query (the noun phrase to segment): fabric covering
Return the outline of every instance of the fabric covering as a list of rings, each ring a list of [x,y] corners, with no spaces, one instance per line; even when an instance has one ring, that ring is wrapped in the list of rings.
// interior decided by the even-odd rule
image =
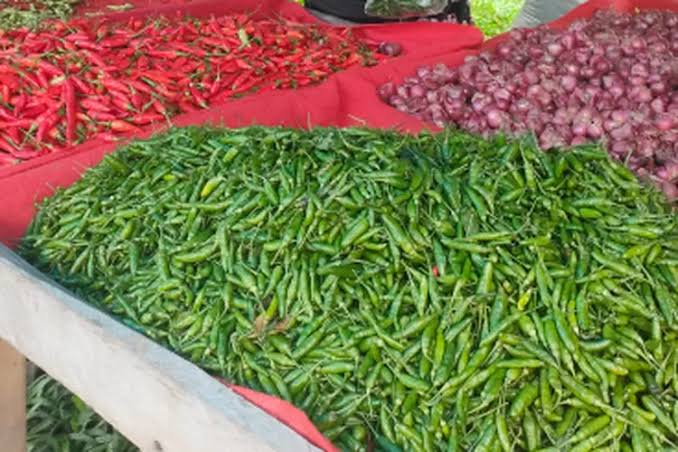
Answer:
[[[296,91],[270,92],[227,103],[195,114],[179,116],[173,121],[178,126],[207,123],[235,127],[255,125],[302,127],[317,126],[365,126],[397,129],[408,132],[435,128],[400,112],[381,102],[376,93],[377,86],[388,81],[400,81],[421,66],[442,62],[449,65],[460,65],[466,56],[497,45],[506,36],[500,36],[481,45],[480,34],[475,28],[443,24],[424,24],[410,23],[399,25],[375,25],[359,27],[355,30],[372,40],[397,40],[405,45],[405,55],[373,68],[355,68],[333,76],[321,85]],[[55,188],[71,185],[86,168],[96,165],[106,153],[113,151],[116,146],[99,143],[88,143],[72,151],[35,160],[0,172],[0,241],[11,246],[16,245],[35,212],[34,203],[53,192]],[[328,451],[337,450],[316,429],[305,414],[285,401],[241,387],[228,385],[236,392],[305,437],[316,446]],[[181,10],[197,15],[224,13],[259,6],[259,14],[279,12],[288,17],[310,22],[315,20],[302,9],[284,0],[238,0],[229,2],[207,1],[186,3]],[[577,19],[589,17],[598,9],[611,8],[623,11],[638,9],[666,9],[678,11],[678,3],[674,0],[592,0],[547,26],[562,29]],[[120,14],[119,18],[175,10],[176,6],[164,6],[148,10],[138,10]],[[149,3],[149,0],[136,0],[138,4]]]

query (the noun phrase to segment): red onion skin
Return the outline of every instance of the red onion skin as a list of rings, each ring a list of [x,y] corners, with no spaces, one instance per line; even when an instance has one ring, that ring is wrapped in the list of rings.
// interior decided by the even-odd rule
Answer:
[[[389,42],[382,42],[378,48],[379,53],[390,56],[399,56],[402,52],[402,47],[399,43]]]
[[[409,98],[409,90],[407,86],[403,85],[397,87],[396,92],[397,95],[403,98]]]
[[[617,100],[621,98],[625,93],[625,89],[621,86],[617,85],[610,88],[608,92],[613,98]]]
[[[621,159],[628,153],[631,148],[628,142],[622,141],[611,142],[613,143],[610,146],[610,150],[613,155],[614,156]]]
[[[674,182],[678,181],[678,160],[673,160],[675,161],[670,161],[665,164],[657,169],[657,176],[661,179],[668,182]]]
[[[405,99],[397,95],[396,95],[389,97],[389,104],[393,106],[402,105],[403,105],[406,103]]]
[[[670,202],[675,202],[678,198],[678,185],[674,183],[666,182],[661,184],[660,188],[664,193]]]
[[[604,132],[602,127],[601,126],[597,124],[593,123],[589,124],[586,130],[587,132],[587,136],[591,138],[592,139],[596,140],[602,137],[603,133]]]
[[[580,135],[575,135],[570,141],[570,145],[573,146],[577,146],[582,145],[588,142],[589,141],[587,137]]]
[[[678,121],[675,121],[671,115],[663,114],[656,117],[655,124],[656,128],[661,131],[667,131],[671,130],[678,125]]]
[[[565,91],[569,93],[573,92],[577,85],[577,78],[572,75],[564,75],[561,79],[561,86]]]
[[[429,103],[431,104],[435,104],[439,102],[440,100],[440,93],[437,91],[428,91],[426,94],[426,98]]]
[[[610,134],[611,137],[616,140],[626,140],[631,138],[633,134],[632,127],[627,122],[621,126],[611,131]]]
[[[501,129],[505,128],[509,118],[507,117],[506,113],[498,109],[494,108],[487,111],[486,116],[486,120],[489,126],[494,129]]]
[[[387,83],[386,83],[380,87],[378,92],[379,96],[383,101],[388,102],[396,93],[396,87],[394,83],[390,82],[389,82]]]
[[[413,85],[415,86],[411,86],[409,92],[411,97],[424,97],[426,94],[426,89],[421,85]]]
[[[651,109],[656,113],[663,113],[665,110],[666,106],[666,102],[663,98],[659,97],[658,97],[654,99],[653,99],[650,104]]]

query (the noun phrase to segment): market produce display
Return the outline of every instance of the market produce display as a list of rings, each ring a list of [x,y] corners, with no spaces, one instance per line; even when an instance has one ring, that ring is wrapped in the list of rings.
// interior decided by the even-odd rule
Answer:
[[[318,428],[343,450],[494,450],[589,450],[603,446],[637,450],[675,448],[678,443],[678,222],[661,193],[638,183],[631,172],[592,145],[565,152],[542,153],[530,140],[512,141],[500,136],[488,140],[452,131],[414,136],[360,129],[316,129],[312,131],[257,128],[230,130],[187,128],[134,143],[108,156],[78,182],[43,202],[21,252],[39,268],[83,298],[206,369],[233,382],[287,399],[307,412]]]
[[[254,20],[245,14],[204,19],[182,18],[130,19],[128,23],[98,23],[91,21],[53,22],[36,32],[18,28],[0,35],[0,167],[62,150],[91,139],[115,140],[116,135],[132,133],[151,123],[161,123],[176,114],[190,112],[256,91],[301,87],[321,81],[331,74],[357,64],[372,65],[387,56],[376,52],[379,43],[367,44],[353,36],[350,29],[295,23],[282,19]],[[394,43],[381,46],[388,49],[400,47]]]
[[[28,452],[74,452],[78,451],[89,452],[136,452],[138,449],[132,445],[79,399],[47,374],[42,374],[30,384],[27,397],[28,447]]]
[[[14,28],[23,27],[35,28],[48,19],[66,19],[72,15],[74,6],[78,4],[80,0],[0,0],[0,36],[2,30],[6,30]]]
[[[545,149],[600,140],[614,157],[624,162],[640,176],[650,178],[673,200],[678,198],[678,13],[649,11],[636,14],[600,11],[589,20],[579,20],[562,32],[544,28],[515,30],[495,49],[470,58],[457,69],[443,65],[422,68],[400,85],[389,83],[380,87],[379,94],[383,100],[398,109],[441,126],[452,124],[476,133],[485,134],[501,131],[518,135],[531,131],[537,134],[541,147]]]

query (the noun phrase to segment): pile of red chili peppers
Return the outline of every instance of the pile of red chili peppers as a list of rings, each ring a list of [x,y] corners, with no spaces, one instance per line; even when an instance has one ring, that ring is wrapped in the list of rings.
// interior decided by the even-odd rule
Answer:
[[[46,28],[35,32],[24,29],[0,32],[0,167],[58,151],[94,139],[115,140],[117,135],[137,132],[144,126],[165,120],[177,114],[195,111],[254,91],[305,86],[322,80],[332,73],[356,64],[371,65],[386,57],[374,51],[377,47],[360,41],[347,29],[295,23],[279,19],[254,20],[245,14],[206,19],[185,18],[148,20],[131,19],[126,23],[95,23],[83,20],[50,23]]]

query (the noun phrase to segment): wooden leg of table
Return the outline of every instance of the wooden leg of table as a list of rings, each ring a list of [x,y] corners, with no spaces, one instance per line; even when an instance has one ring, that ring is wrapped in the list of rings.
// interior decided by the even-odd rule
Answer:
[[[6,342],[0,339],[0,449],[7,452],[26,452],[26,363],[24,357]]]

